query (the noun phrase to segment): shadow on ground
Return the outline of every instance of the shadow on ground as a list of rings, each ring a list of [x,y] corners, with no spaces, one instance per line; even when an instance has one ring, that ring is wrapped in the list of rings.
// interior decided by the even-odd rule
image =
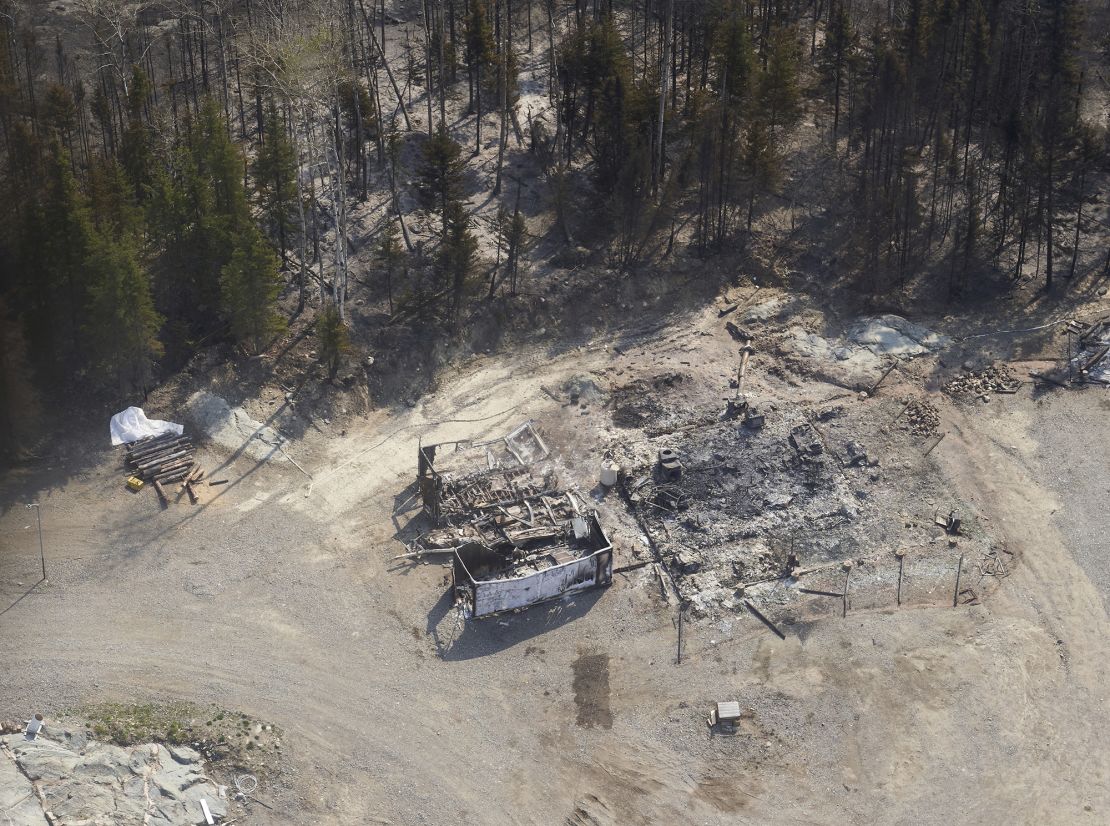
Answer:
[[[435,644],[439,656],[445,661],[465,661],[501,652],[574,621],[588,613],[604,594],[605,589],[594,589],[569,595],[557,600],[533,606],[520,612],[473,620],[462,618],[455,607],[453,592],[448,588],[428,613],[426,632]]]

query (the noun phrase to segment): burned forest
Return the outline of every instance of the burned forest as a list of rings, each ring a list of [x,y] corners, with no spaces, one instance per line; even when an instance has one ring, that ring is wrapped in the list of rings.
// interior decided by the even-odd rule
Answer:
[[[373,824],[1075,824],[1110,820],[1107,683],[1110,678],[1110,22],[1107,0],[593,0],[0,0],[0,819],[15,826]]]

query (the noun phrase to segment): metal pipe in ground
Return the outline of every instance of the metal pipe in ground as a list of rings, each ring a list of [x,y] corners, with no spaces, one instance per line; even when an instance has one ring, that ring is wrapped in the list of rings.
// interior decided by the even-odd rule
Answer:
[[[895,552],[899,566],[898,574],[896,598],[898,607],[901,605],[901,593],[903,576],[905,551],[901,549]]]
[[[848,607],[849,593],[848,591],[850,575],[852,570],[853,564],[852,560],[845,560],[843,564],[845,571],[845,581],[843,589],[843,595],[842,618],[846,618],[846,615]]]
[[[953,607],[957,607],[958,603],[958,598],[960,591],[960,582],[962,571],[962,565],[964,560],[964,556],[962,553],[959,559],[957,570],[955,590],[953,600]]]
[[[682,659],[683,630],[683,618],[684,614],[683,607],[680,605],[678,613],[678,618],[677,655],[676,665],[681,665]]]

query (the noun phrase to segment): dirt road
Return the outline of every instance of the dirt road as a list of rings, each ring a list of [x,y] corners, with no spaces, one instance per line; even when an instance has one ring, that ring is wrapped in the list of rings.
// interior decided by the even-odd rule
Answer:
[[[8,473],[0,486],[0,662],[0,716],[58,710],[86,702],[181,698],[244,711],[283,728],[281,774],[260,786],[250,822],[259,824],[1002,823],[1102,823],[1110,816],[1110,754],[1101,742],[1107,726],[1107,545],[1105,397],[1093,394],[1037,402],[1027,389],[970,416],[948,403],[942,408],[950,434],[933,457],[1021,559],[1011,576],[980,606],[860,612],[797,629],[782,642],[753,620],[690,626],[684,663],[676,667],[673,619],[651,586],[649,569],[618,576],[612,589],[459,629],[440,566],[390,562],[409,518],[417,441],[492,433],[531,415],[555,435],[572,479],[591,481],[601,412],[557,405],[542,389],[611,364],[614,352],[601,342],[591,349],[475,363],[416,408],[375,417],[290,449],[312,476],[238,460],[224,471],[233,484],[206,492],[204,506],[160,509],[154,497],[123,492],[115,456],[106,450],[72,467]],[[642,346],[644,364],[689,357],[689,347],[710,363],[730,346],[699,334],[709,321],[701,317]],[[710,739],[703,718],[718,699],[737,699],[755,712],[740,737]],[[50,585],[36,587],[37,549],[21,501],[41,500],[50,568]]]

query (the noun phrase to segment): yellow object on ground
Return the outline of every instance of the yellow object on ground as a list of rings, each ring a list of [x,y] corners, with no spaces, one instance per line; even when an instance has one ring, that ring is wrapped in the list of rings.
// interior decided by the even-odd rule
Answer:
[[[143,486],[144,482],[136,476],[132,476],[127,479],[127,487],[133,491],[139,491]]]

